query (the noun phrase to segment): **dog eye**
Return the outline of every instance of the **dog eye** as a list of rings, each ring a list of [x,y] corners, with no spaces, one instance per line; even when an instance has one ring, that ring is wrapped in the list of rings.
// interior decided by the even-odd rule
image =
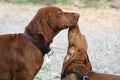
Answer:
[[[69,44],[69,48],[73,46],[72,43],[70,46]]]
[[[59,15],[62,15],[62,12],[60,12]]]
[[[81,52],[81,50],[79,49],[76,51]]]
[[[58,15],[62,15],[63,13],[64,12],[60,11],[59,10]]]

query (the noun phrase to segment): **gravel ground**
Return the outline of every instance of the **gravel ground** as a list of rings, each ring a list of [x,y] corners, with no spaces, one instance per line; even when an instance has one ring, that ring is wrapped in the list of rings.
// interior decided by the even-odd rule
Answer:
[[[92,64],[93,68],[94,71],[102,73],[106,73],[120,75],[120,9],[102,8],[77,8],[72,6],[54,5],[59,7],[65,11],[72,11],[80,13],[81,17],[79,21],[79,25],[82,33],[86,36],[88,43],[88,52],[89,58]],[[17,33],[23,33],[24,31],[25,26],[30,22],[39,8],[44,7],[44,5],[35,5],[27,4],[29,5],[21,4],[13,4],[0,2],[0,34]],[[45,56],[45,60],[42,68],[34,80],[60,80],[60,74],[64,57],[66,53],[67,49],[67,44],[68,46],[67,39],[67,32],[68,30],[67,29],[62,31],[54,38],[54,41],[51,46],[53,48],[54,52],[54,54],[53,55],[49,57],[48,55]]]

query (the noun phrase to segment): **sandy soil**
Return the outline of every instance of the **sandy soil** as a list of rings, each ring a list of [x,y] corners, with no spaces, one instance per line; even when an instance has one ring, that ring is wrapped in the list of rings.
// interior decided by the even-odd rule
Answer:
[[[81,16],[79,21],[79,25],[82,33],[86,36],[88,43],[88,52],[89,58],[92,64],[93,68],[93,70],[97,72],[113,74],[120,75],[120,9],[102,8],[77,8],[73,6],[68,6],[58,5],[54,5],[59,7],[65,11],[72,11],[80,13]],[[44,7],[44,5],[35,5],[27,4],[29,5],[11,4],[1,2],[0,5],[0,34],[16,33],[20,33],[24,32],[24,30],[25,26],[29,23],[39,8]],[[55,37],[54,41],[51,46],[52,47],[54,51],[54,55],[50,56],[50,57],[46,55],[44,64],[41,70],[38,74],[34,80],[60,80],[60,74],[62,66],[63,59],[66,53],[67,49],[67,30],[63,30]]]

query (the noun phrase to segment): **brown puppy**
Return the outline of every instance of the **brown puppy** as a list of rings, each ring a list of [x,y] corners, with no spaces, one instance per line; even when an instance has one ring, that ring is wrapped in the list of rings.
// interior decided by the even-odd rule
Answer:
[[[75,27],[69,28],[68,37],[69,44],[67,54],[64,60],[62,71],[62,80],[120,80],[120,76],[111,75],[109,74],[93,73],[91,72],[92,68],[92,67],[89,60],[87,53],[87,43],[84,35],[81,34],[79,30],[78,25]],[[76,68],[80,67],[79,68],[79,69]],[[82,78],[81,76],[82,74]]]
[[[48,53],[50,50],[49,46],[53,40],[54,36],[58,33],[63,29],[70,27],[78,23],[79,15],[78,13],[72,13],[64,12],[60,9],[56,7],[46,7],[44,8],[39,9],[37,13],[30,23],[28,25],[25,30],[25,33],[23,34],[14,34],[0,35],[0,80],[32,80],[40,69],[43,63],[45,53]]]

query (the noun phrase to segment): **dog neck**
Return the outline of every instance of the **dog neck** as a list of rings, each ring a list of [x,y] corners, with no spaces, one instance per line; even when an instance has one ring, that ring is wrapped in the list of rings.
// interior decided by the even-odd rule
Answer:
[[[89,71],[92,70],[91,65],[90,66],[86,64],[91,64],[89,63],[85,64],[86,62],[83,57],[88,55],[85,54],[85,56],[83,52],[83,55],[80,55],[73,58],[76,58],[71,61],[70,60],[63,63],[62,73],[64,73],[64,72],[72,69],[80,66],[83,66],[84,68],[80,70],[81,74],[84,75]],[[82,57],[81,58],[81,56],[82,56]]]

